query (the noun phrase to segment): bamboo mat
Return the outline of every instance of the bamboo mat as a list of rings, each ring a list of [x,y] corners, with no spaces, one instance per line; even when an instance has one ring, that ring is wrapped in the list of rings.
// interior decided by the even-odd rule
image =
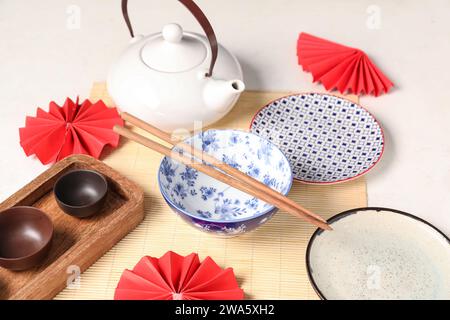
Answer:
[[[107,152],[103,159],[107,164],[144,187],[146,217],[140,225],[86,271],[81,276],[79,283],[62,291],[55,299],[112,299],[116,285],[124,269],[133,267],[143,255],[159,257],[169,250],[185,255],[194,252],[199,253],[201,259],[210,256],[223,267],[233,267],[238,281],[246,294],[246,299],[318,299],[309,283],[305,265],[305,252],[308,241],[315,228],[284,212],[278,212],[273,219],[255,231],[236,238],[226,239],[218,238],[193,229],[174,214],[160,196],[156,176],[161,156],[142,146],[122,139],[121,145],[115,150]],[[356,180],[331,186],[314,186],[294,182],[289,197],[326,218],[347,209],[367,206],[366,184],[364,177]],[[214,125],[215,128],[233,128],[248,129],[251,118],[261,106],[287,93],[245,92],[238,103],[227,117]],[[95,83],[91,93],[91,101],[103,99],[108,105],[112,105],[104,83]]]

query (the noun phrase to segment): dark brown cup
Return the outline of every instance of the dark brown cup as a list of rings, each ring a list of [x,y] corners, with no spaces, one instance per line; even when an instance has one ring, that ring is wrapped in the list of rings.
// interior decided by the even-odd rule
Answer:
[[[102,208],[106,199],[108,188],[108,184],[106,178],[101,174],[95,171],[89,170],[74,170],[65,174],[58,179],[54,187],[54,195],[59,206],[65,213],[79,218],[83,218],[91,216],[100,211]]]
[[[42,263],[46,257],[50,249],[53,235],[53,224],[50,218],[42,211],[34,207],[18,206],[0,212],[0,266],[12,270],[25,270],[36,266]]]

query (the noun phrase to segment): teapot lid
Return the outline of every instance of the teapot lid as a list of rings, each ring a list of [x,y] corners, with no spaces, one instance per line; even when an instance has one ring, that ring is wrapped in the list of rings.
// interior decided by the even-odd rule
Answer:
[[[162,33],[150,39],[144,46],[141,51],[141,58],[147,66],[157,71],[174,73],[187,71],[196,67],[202,63],[206,59],[207,53],[207,48],[204,42],[194,35],[188,34],[184,34],[181,26],[177,24],[169,24],[163,27]]]

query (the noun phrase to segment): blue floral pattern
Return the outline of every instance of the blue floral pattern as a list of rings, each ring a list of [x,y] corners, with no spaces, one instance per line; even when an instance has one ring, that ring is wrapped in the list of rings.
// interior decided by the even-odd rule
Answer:
[[[180,174],[181,177],[186,183],[189,187],[193,187],[195,184],[195,180],[197,179],[198,173],[196,170],[189,167],[185,167],[185,171]]]
[[[202,200],[206,201],[214,196],[216,191],[218,191],[213,187],[206,187],[204,186],[200,188]]]
[[[250,230],[259,225],[262,220],[267,221],[275,212],[276,208],[250,195],[244,193],[169,158],[165,157],[161,163],[159,173],[159,181],[161,192],[170,206],[186,220],[201,226],[202,230],[223,234],[236,235]],[[292,173],[288,161],[281,151],[269,142],[255,135],[243,131],[233,130],[209,130],[187,140],[186,142],[197,146],[201,145],[203,150],[226,163],[248,174],[283,194],[287,194],[292,184]],[[257,219],[250,225],[246,220],[252,220]],[[210,223],[215,223],[215,227],[211,226]],[[242,221],[237,224],[236,220]],[[198,139],[202,139],[200,144]]]
[[[173,167],[173,163],[168,161],[163,161],[161,164],[160,169],[160,173],[165,176],[167,181],[169,184],[173,182],[172,178],[175,177],[175,172],[176,168]]]
[[[219,146],[217,142],[216,132],[212,130],[210,130],[205,132],[201,134],[202,140],[202,147],[203,151],[209,152],[212,151],[217,151],[219,148]]]

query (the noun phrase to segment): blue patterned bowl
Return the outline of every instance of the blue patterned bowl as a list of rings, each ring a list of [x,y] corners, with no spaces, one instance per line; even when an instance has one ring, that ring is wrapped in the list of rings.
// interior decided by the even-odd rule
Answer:
[[[236,236],[252,230],[266,222],[279,210],[275,207],[225,184],[165,156],[160,165],[158,179],[160,190],[168,205],[187,222],[201,230],[223,236]],[[256,135],[247,132],[235,130],[208,130],[186,140],[186,142],[205,152],[242,171],[285,195],[290,191],[293,178],[291,168],[287,159],[281,151],[270,142]]]

